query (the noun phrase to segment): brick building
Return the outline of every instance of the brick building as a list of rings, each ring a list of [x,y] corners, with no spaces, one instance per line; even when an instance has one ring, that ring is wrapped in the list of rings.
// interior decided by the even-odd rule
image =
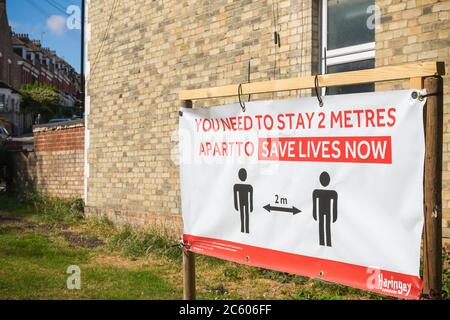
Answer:
[[[11,127],[15,126],[20,131],[20,126],[23,122],[23,115],[19,113],[20,96],[18,92],[20,84],[20,71],[18,65],[18,58],[12,48],[11,36],[12,34],[6,13],[6,7],[5,0],[0,0],[0,83],[0,118],[10,123]]]
[[[443,61],[450,66],[449,14],[450,1],[426,0],[287,0],[269,1],[265,0],[163,1],[92,1],[88,2],[88,69],[90,73],[87,77],[85,198],[88,214],[104,214],[117,221],[141,225],[157,222],[180,231],[180,207],[178,166],[172,160],[173,151],[177,148],[176,136],[179,105],[177,94],[180,90],[240,83],[247,81],[247,68],[250,60],[251,81],[259,81],[325,73],[338,72],[429,60]],[[444,77],[445,90],[443,180],[443,232],[445,237],[450,237],[450,145],[449,76]],[[405,82],[333,88],[326,94],[405,88],[410,84]],[[251,99],[277,99],[311,94],[310,90],[257,95]],[[195,107],[236,102],[235,98],[195,101]],[[280,34],[280,46],[274,44],[274,30]]]
[[[60,104],[69,107],[73,107],[79,98],[80,86],[80,76],[70,64],[56,54],[56,52],[42,46],[39,40],[31,40],[27,34],[17,34],[13,33],[12,38],[12,44],[14,51],[19,57],[20,80],[21,84],[26,84],[37,83],[46,84],[53,87],[60,95]]]
[[[61,106],[73,107],[80,98],[81,77],[72,66],[50,49],[42,47],[40,41],[30,39],[27,34],[16,34],[11,31],[8,20],[6,9],[6,0],[0,0],[0,112],[0,118],[9,122],[12,126],[15,134],[19,135],[26,131],[30,131],[33,121],[31,114],[26,115],[20,112],[20,99],[19,90],[21,85],[35,83],[47,84],[51,86],[59,93]]]

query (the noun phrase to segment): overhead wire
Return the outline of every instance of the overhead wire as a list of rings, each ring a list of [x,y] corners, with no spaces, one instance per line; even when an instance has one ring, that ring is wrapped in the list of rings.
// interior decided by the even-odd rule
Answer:
[[[69,16],[69,14],[67,12],[67,8],[65,8],[63,7],[54,0],[45,0],[48,4],[57,10],[61,13],[67,16]],[[80,17],[75,17],[75,20],[78,22],[80,22]]]
[[[278,59],[278,48],[279,48],[281,44],[280,42],[279,25],[278,21],[279,17],[278,0],[272,0],[272,14],[273,18],[274,34],[274,40],[275,48],[274,57],[273,76],[275,80],[277,76]]]
[[[37,10],[43,17],[47,18],[51,16],[51,13],[47,11],[42,7],[35,2],[36,1],[30,0],[26,0],[29,4]],[[74,38],[74,34],[70,33],[68,33],[71,38]]]
[[[114,0],[113,6],[111,10],[107,25],[101,42],[100,47],[96,54],[92,67],[90,72],[93,73],[98,62],[98,60],[103,49],[103,47],[105,43],[108,36],[111,25],[112,19],[113,18],[118,0]]]
[[[45,0],[48,4],[54,8],[62,13],[66,14],[66,11],[63,7],[59,6],[61,5],[50,0]]]

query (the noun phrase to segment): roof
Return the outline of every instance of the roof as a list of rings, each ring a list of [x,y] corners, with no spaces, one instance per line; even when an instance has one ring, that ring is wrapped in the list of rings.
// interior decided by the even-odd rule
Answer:
[[[15,45],[20,45],[24,46],[25,44],[24,42],[17,37],[13,36],[12,39],[12,44]]]

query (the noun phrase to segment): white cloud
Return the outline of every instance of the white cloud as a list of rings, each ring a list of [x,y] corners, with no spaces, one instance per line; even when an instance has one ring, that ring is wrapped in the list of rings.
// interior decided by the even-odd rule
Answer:
[[[20,22],[16,21],[10,21],[10,26],[13,30],[21,27],[21,26]]]
[[[66,26],[66,19],[64,16],[56,15],[52,15],[47,19],[46,24],[47,28],[55,35],[60,36],[64,34],[67,29]]]

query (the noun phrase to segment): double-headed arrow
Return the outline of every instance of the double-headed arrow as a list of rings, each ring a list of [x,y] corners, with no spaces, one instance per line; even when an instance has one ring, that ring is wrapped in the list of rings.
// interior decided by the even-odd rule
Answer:
[[[263,207],[263,208],[267,210],[268,212],[275,211],[292,213],[294,215],[301,212],[302,211],[296,208],[297,207],[292,206],[292,208],[288,208],[272,206],[269,204]]]

